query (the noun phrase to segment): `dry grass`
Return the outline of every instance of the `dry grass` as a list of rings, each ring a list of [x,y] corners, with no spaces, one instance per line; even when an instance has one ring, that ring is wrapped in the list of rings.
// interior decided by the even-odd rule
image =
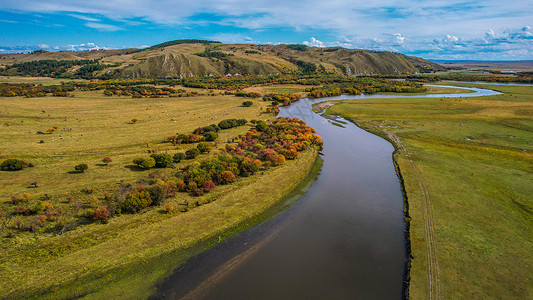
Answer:
[[[165,213],[161,207],[150,208],[143,213],[112,218],[108,224],[92,224],[79,227],[64,234],[19,232],[12,228],[14,206],[7,201],[12,194],[30,193],[30,203],[38,201],[46,193],[52,204],[68,213],[75,211],[75,201],[81,201],[86,207],[92,205],[92,195],[85,195],[79,191],[85,187],[94,189],[96,195],[104,191],[113,191],[120,180],[134,182],[147,173],[134,171],[128,167],[134,157],[147,156],[147,145],[158,152],[176,153],[193,145],[175,147],[160,142],[165,138],[178,132],[189,133],[197,127],[217,123],[225,118],[269,119],[274,117],[261,113],[268,103],[259,100],[250,108],[241,107],[242,98],[231,96],[206,96],[183,98],[134,99],[123,97],[106,97],[97,92],[76,92],[74,98],[0,98],[0,116],[9,126],[0,126],[0,140],[1,160],[8,157],[23,158],[35,163],[36,167],[16,172],[1,172],[0,211],[6,212],[1,218],[3,235],[0,250],[0,295],[15,298],[39,297],[50,298],[69,298],[95,293],[97,298],[107,295],[120,298],[143,297],[150,295],[155,283],[182,261],[210,244],[201,244],[256,216],[279,201],[302,181],[309,173],[317,156],[316,151],[307,151],[297,160],[255,176],[239,179],[235,184],[217,187],[215,191],[199,198],[205,204],[186,213]],[[219,148],[224,146],[224,141],[247,131],[247,125],[220,132]],[[69,174],[77,163],[87,163],[90,169],[82,174]],[[177,197],[167,201],[176,207],[190,196],[180,193]],[[107,166],[101,165],[101,158],[110,156],[114,161]],[[36,134],[54,126],[60,128],[51,134]],[[28,184],[36,180],[40,183],[38,188],[30,188]],[[14,232],[14,237],[5,238],[6,231]],[[74,197],[74,201],[64,201],[69,195]],[[132,118],[140,120],[132,125]],[[186,165],[186,161],[176,167]]]

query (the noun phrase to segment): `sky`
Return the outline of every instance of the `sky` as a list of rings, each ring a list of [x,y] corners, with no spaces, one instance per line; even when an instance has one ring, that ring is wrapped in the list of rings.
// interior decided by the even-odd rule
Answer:
[[[50,51],[131,48],[139,48],[177,39],[208,39],[226,43],[283,44],[303,44],[319,47],[340,46],[350,48],[392,51],[437,60],[533,60],[533,0],[502,1],[498,0],[470,1],[442,0],[230,0],[222,1],[202,0],[1,0],[0,5],[0,53],[18,53],[42,49]]]

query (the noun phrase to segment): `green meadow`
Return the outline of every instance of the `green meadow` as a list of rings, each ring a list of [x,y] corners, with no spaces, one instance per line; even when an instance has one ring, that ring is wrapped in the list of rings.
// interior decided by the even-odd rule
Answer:
[[[398,150],[394,155],[403,176],[409,204],[412,259],[410,296],[414,299],[427,299],[430,294],[445,299],[529,299],[533,292],[533,269],[531,258],[533,251],[533,135],[533,87],[490,86],[478,85],[482,88],[492,88],[505,93],[501,95],[470,98],[425,98],[369,99],[349,100],[329,108],[326,113],[344,116],[360,126],[393,142]]]

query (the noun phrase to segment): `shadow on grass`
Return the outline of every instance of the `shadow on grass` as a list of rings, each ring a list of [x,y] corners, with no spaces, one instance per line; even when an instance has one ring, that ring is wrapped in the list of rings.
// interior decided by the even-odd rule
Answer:
[[[141,168],[136,165],[129,165],[125,166],[125,168],[130,169],[132,171],[139,172],[146,171],[146,169]]]
[[[104,163],[98,163],[100,164],[96,164],[96,166],[100,167],[104,167],[109,165]]]
[[[75,171],[69,171],[66,173],[71,174],[81,174],[84,172],[73,170]]]

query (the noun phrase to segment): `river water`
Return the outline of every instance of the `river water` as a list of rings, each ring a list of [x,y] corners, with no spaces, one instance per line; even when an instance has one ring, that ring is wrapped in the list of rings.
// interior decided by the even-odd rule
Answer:
[[[348,122],[342,127],[333,125],[330,120],[313,112],[312,104],[323,101],[371,98],[400,97],[396,95],[361,95],[333,97],[318,99],[303,99],[287,107],[281,108],[279,116],[300,118],[317,130],[324,142],[322,171],[319,176],[302,198],[288,210],[228,241],[214,247],[188,262],[161,284],[153,298],[226,299],[401,299],[403,295],[404,270],[407,259],[402,195],[400,183],[395,171],[392,159],[393,146],[385,140],[367,132]],[[499,94],[488,90],[469,88],[477,93],[410,96],[403,97],[466,97]]]

